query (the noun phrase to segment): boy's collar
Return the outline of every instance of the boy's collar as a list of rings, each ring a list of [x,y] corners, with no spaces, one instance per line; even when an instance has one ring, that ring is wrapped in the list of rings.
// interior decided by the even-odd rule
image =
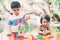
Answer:
[[[14,14],[13,15],[14,17],[19,17],[20,15],[20,14],[17,16]]]

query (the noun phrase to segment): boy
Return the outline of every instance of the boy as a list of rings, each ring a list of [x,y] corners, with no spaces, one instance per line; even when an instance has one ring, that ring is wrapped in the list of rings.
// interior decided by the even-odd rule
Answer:
[[[9,30],[8,31],[14,34],[14,37],[16,37],[16,33],[18,32],[18,27],[19,23],[21,23],[22,20],[25,19],[23,20],[27,20],[31,17],[27,15],[21,15],[20,9],[21,7],[20,3],[18,1],[14,1],[11,3],[11,7],[13,15],[9,18],[8,23]],[[17,19],[19,22],[17,25]],[[23,32],[24,34],[24,29]]]

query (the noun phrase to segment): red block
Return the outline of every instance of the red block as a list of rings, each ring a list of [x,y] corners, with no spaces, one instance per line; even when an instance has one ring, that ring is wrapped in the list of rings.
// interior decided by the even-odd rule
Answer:
[[[16,38],[16,34],[19,32],[15,32],[13,33],[14,37],[15,38]]]
[[[18,37],[20,40],[24,40],[24,36],[20,36]]]

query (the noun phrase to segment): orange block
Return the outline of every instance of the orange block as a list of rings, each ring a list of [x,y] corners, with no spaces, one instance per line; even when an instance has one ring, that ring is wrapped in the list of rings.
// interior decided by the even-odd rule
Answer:
[[[56,40],[60,40],[60,32],[57,32]]]

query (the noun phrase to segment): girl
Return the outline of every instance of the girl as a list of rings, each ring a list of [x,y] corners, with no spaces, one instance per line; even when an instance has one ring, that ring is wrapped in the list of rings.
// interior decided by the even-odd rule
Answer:
[[[47,36],[49,38],[53,37],[51,35],[50,23],[49,25],[50,21],[50,17],[47,15],[43,16],[45,17],[41,17],[41,21],[40,19],[41,24],[38,28],[38,34],[43,36]]]

